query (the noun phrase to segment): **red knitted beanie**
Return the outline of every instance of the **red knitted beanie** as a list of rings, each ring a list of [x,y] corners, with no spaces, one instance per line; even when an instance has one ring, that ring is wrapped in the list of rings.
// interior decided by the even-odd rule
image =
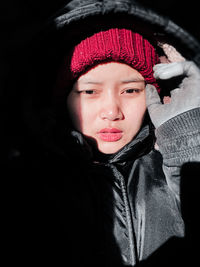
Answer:
[[[64,73],[65,77],[73,81],[81,75],[100,63],[112,61],[119,62],[127,64],[137,70],[144,78],[146,82],[152,84],[160,91],[160,89],[153,75],[153,66],[159,62],[159,58],[153,47],[148,40],[144,39],[141,35],[130,30],[114,28],[109,30],[96,33],[90,37],[83,40],[77,45],[74,47],[72,55],[70,58],[69,67],[65,66]],[[67,71],[70,70],[70,73]]]

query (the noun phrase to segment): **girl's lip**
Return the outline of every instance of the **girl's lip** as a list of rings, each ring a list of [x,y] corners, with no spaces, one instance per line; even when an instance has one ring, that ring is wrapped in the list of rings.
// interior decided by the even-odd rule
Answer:
[[[122,131],[116,128],[105,128],[103,129],[102,129],[98,132],[101,133],[122,133]]]
[[[106,142],[115,142],[121,139],[123,135],[123,132],[120,130],[116,128],[107,128],[100,130],[98,133],[100,139]]]

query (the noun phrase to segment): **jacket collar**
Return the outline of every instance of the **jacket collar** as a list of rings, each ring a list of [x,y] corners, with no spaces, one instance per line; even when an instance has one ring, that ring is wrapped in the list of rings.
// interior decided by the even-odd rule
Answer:
[[[152,148],[154,144],[154,137],[153,130],[151,124],[148,124],[143,126],[135,138],[121,149],[117,152],[113,154],[105,154],[98,151],[91,146],[82,134],[78,132],[73,130],[71,134],[75,139],[81,148],[82,153],[81,153],[84,158],[94,162],[105,163],[111,163],[109,164],[117,163],[121,163],[126,162],[130,160],[133,160],[149,152]]]

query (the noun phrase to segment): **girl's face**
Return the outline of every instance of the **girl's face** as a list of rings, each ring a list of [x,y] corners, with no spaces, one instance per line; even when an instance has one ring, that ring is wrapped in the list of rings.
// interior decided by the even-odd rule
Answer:
[[[115,62],[108,63],[100,64],[90,70],[85,74],[79,77],[67,99],[67,106],[75,129],[83,133],[86,137],[91,138],[96,141],[97,147],[100,151],[106,154],[115,153],[132,140],[138,132],[142,124],[146,109],[145,96],[145,82],[143,76],[137,71],[126,64]]]

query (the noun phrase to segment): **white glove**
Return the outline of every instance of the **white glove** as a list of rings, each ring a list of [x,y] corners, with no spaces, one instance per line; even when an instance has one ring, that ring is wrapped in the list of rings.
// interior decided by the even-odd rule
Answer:
[[[182,75],[186,76],[178,88],[171,91],[171,101],[163,105],[159,96],[156,89],[153,85],[148,84],[146,87],[146,102],[150,117],[155,127],[158,128],[162,124],[168,120],[182,113],[195,108],[200,107],[200,69],[191,61],[185,61],[181,62],[176,62],[164,64],[158,64],[154,66],[154,77],[157,79],[169,79],[176,76]]]

